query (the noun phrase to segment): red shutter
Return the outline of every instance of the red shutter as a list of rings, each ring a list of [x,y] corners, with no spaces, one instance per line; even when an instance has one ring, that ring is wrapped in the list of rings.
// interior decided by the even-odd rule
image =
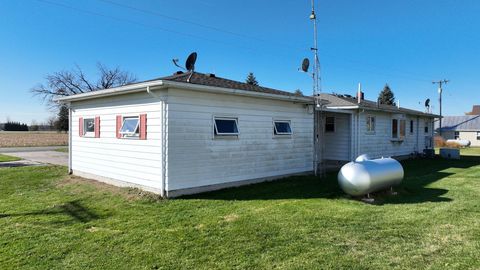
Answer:
[[[94,125],[95,133],[95,138],[100,138],[100,118],[101,117],[97,116],[95,118],[95,127]]]
[[[142,140],[146,140],[147,130],[147,115],[145,114],[141,114],[140,117],[139,134],[139,139]]]
[[[120,130],[122,125],[122,117],[121,115],[117,115],[116,118],[116,138],[121,138]]]
[[[83,122],[83,118],[81,116],[79,119],[79,136],[82,137],[84,135],[83,130],[83,126],[84,126]]]

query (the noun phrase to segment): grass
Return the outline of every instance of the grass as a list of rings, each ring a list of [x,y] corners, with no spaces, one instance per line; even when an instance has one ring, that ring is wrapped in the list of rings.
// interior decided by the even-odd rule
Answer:
[[[339,191],[334,173],[321,180],[310,176],[294,177],[279,181],[259,184],[170,200],[162,200],[134,189],[122,189],[65,175],[65,167],[31,167],[0,169],[0,269],[283,269],[479,269],[480,235],[480,156],[465,156],[460,160],[410,160],[403,163],[406,175],[397,195],[376,194],[377,204],[373,205],[350,199]],[[478,149],[469,151],[480,153]]]
[[[7,162],[20,160],[20,158],[6,155],[0,154],[0,162]]]
[[[68,144],[68,133],[48,132],[8,132],[2,131],[0,134],[0,147],[24,147],[47,146],[62,146]]]
[[[60,147],[62,148],[58,148],[53,151],[57,151],[56,152],[68,153],[69,150],[68,147]]]

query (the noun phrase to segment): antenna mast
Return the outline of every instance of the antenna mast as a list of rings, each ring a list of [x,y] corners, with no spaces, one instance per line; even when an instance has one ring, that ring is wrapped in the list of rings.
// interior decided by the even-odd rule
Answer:
[[[320,66],[318,54],[317,28],[317,24],[315,10],[315,5],[314,0],[311,0],[311,13],[309,17],[313,23],[314,39],[314,44],[311,49],[314,55],[313,72],[312,70],[313,87],[314,111],[314,172],[316,177],[319,174],[322,178],[325,174],[324,167],[324,161],[323,157],[324,151],[324,143],[323,112],[323,104],[321,104],[319,93],[321,91],[320,86]]]
[[[434,84],[438,84],[439,86],[438,90],[439,96],[439,116],[440,114],[439,123],[439,134],[441,137],[442,131],[442,93],[443,91],[442,86],[443,84],[447,84],[450,81],[445,79],[443,80],[431,82]]]
[[[315,11],[315,5],[314,0],[311,0],[311,5],[312,9],[311,12],[310,19],[313,23],[314,37],[314,45],[311,49],[313,52],[314,56],[313,71],[312,75],[313,81],[313,95],[317,106],[319,105],[317,100],[318,100],[317,96],[321,90],[320,87],[320,67],[318,53],[318,49],[317,28],[317,23]]]

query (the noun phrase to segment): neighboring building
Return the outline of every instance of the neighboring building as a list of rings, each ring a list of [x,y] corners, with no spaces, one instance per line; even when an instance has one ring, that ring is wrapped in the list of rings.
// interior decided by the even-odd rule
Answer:
[[[390,105],[386,105],[363,99],[363,93],[360,93],[360,99],[347,95],[341,95],[321,94],[320,96],[325,105],[325,153],[325,160],[332,162],[343,163],[354,159],[361,154],[369,154],[372,158],[389,157],[404,158],[416,153],[422,153],[424,149],[431,149],[433,145],[433,122],[437,115],[431,114]]]
[[[441,135],[445,140],[452,139],[462,139],[471,141],[471,146],[480,146],[480,115],[465,115],[463,116],[444,116],[442,119],[442,124]],[[437,133],[440,133],[438,121],[435,121],[435,129]]]
[[[473,105],[472,110],[471,112],[466,113],[466,115],[480,115],[480,105]]]
[[[109,89],[75,95],[57,99],[70,104],[70,139],[69,169],[74,174],[121,186],[134,186],[170,197],[263,181],[295,174],[312,172],[318,164],[317,157],[323,148],[326,159],[339,163],[352,160],[359,154],[367,153],[373,157],[390,156],[406,156],[432,146],[432,124],[434,115],[392,106],[386,106],[363,100],[359,103],[353,98],[322,94],[321,98],[329,102],[325,109],[326,113],[314,128],[314,114],[321,115],[314,108],[313,98],[221,78],[211,74],[191,73],[178,73],[171,76]]]
[[[294,174],[313,171],[313,107],[311,97],[299,96],[292,93],[219,78],[211,74],[194,73],[187,84],[188,74],[179,74],[154,80],[62,98],[58,100],[70,103],[71,114],[70,151],[70,169],[74,174],[122,186],[134,186],[170,197],[185,194],[262,181]]]

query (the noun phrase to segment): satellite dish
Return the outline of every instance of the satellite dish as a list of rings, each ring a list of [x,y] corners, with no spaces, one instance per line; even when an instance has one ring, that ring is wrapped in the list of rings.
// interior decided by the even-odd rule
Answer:
[[[308,72],[309,65],[310,63],[309,64],[309,60],[308,58],[304,58],[302,62],[302,66],[301,68],[303,72]]]
[[[425,107],[430,107],[430,103],[429,105],[430,102],[430,99],[426,99],[425,102]]]
[[[192,52],[188,57],[186,61],[185,66],[188,71],[192,71],[193,72],[195,67],[195,63],[197,58],[197,54],[196,52]]]

